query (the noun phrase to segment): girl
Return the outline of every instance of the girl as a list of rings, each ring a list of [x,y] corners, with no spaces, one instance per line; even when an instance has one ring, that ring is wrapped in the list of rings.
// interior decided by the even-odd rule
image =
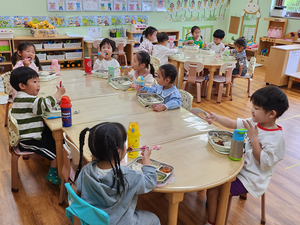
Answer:
[[[236,75],[235,77],[241,76],[245,76],[245,75],[247,72],[247,58],[245,50],[247,47],[247,43],[245,38],[243,37],[239,37],[241,38],[236,39],[234,43],[234,48],[236,48],[232,50],[232,53],[235,54],[236,59],[237,61],[236,66],[237,67],[233,69],[232,74],[232,75]]]
[[[129,73],[129,69],[130,68],[126,67],[124,72],[124,76],[129,76],[127,77],[134,81],[134,82],[131,86],[131,88],[136,88],[136,86],[135,82],[137,77],[141,76],[143,77],[145,82],[144,85],[146,87],[151,87],[155,84],[155,80],[153,76],[155,72],[154,69],[153,65],[151,63],[151,57],[147,52],[143,51],[138,51],[133,57],[132,69]]]
[[[203,48],[203,41],[201,40],[202,38],[200,34],[201,32],[200,28],[197,26],[193,26],[190,33],[192,34],[192,37],[187,37],[185,43],[184,41],[183,45],[192,44],[192,45],[194,44],[199,46],[199,48]]]
[[[105,122],[95,126],[91,129],[87,128],[80,133],[80,162],[78,170],[75,176],[75,180],[78,176],[76,183],[77,189],[81,194],[81,198],[90,204],[103,210],[109,215],[109,225],[123,224],[148,225],[160,225],[160,221],[156,215],[150,212],[136,209],[138,195],[150,192],[156,186],[157,178],[155,167],[151,166],[150,156],[151,152],[148,147],[142,154],[142,162],[143,160],[142,172],[133,170],[125,166],[120,166],[120,161],[126,156],[126,143],[127,135],[124,126],[119,123],[113,123]],[[90,132],[88,140],[88,144],[91,152],[95,160],[83,167],[80,173],[85,135],[88,130]]]
[[[159,67],[157,80],[158,84],[150,88],[146,88],[147,93],[155,93],[162,97],[164,100],[164,104],[160,105],[157,105],[153,106],[153,110],[158,112],[166,110],[175,109],[181,107],[181,96],[174,83],[175,80],[177,76],[177,71],[175,67],[170,64],[166,64]]]
[[[157,29],[151,26],[150,26],[145,30],[143,31],[142,36],[140,40],[140,44],[141,42],[139,49],[142,50],[146,51],[147,53],[151,55],[152,54],[153,46],[152,42],[156,40],[157,30]],[[145,38],[145,40],[143,40],[143,35]]]
[[[14,65],[13,69],[23,66],[29,67],[38,72],[40,64],[39,59],[36,55],[36,49],[34,45],[32,43],[28,42],[21,42],[18,46],[18,48],[16,52],[12,55],[12,64]]]

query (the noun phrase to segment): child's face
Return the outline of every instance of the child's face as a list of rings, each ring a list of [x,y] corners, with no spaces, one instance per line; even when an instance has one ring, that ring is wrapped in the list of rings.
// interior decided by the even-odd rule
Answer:
[[[152,35],[148,35],[147,39],[150,41],[156,41],[157,36],[156,38],[157,35],[157,31],[155,31],[155,33],[154,31]]]
[[[257,106],[253,104],[252,105],[252,110],[251,108],[252,118],[253,122],[260,123],[264,123],[269,122],[271,118],[270,117],[273,112],[274,114],[274,111],[267,112],[261,107]],[[272,117],[273,119],[273,116]]]
[[[102,52],[106,53],[104,58],[107,60],[110,60],[113,53],[113,51],[111,45],[107,43],[105,43],[105,44],[101,46],[101,52]]]
[[[145,64],[144,63],[140,64],[138,60],[137,54],[136,53],[133,57],[133,61],[132,66],[133,70],[138,71],[139,71],[145,68]]]
[[[197,40],[200,38],[200,33],[201,33],[200,29],[196,29],[193,34],[192,34],[194,39]]]
[[[161,43],[158,44],[168,47],[167,46],[168,44],[168,40],[166,40]]]
[[[214,37],[213,40],[216,45],[219,45],[222,41],[223,39],[218,38]]]
[[[30,62],[34,60],[35,58],[35,50],[33,46],[29,46],[24,50],[22,52],[18,51],[18,55],[20,56],[22,60],[30,58],[29,59],[31,60],[29,60]]]
[[[36,78],[32,78],[28,80],[26,85],[22,84],[19,84],[21,91],[22,91],[28,94],[33,96],[37,96],[39,92],[40,88],[39,79],[37,76]]]
[[[235,43],[234,47],[237,52],[242,52],[244,49],[244,47],[239,45],[236,45]]]
[[[158,75],[156,78],[157,81],[159,85],[163,86],[167,86],[170,82],[170,78],[168,77],[165,79],[162,75],[162,71],[160,68],[157,73]]]

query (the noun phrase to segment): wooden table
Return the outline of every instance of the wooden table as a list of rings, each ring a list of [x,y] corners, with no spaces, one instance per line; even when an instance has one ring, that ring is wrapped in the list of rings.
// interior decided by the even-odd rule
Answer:
[[[181,59],[177,56],[173,56],[169,57],[169,63],[174,65],[176,68],[178,72],[178,77],[175,82],[177,85],[177,79],[179,80],[179,84],[178,85],[179,89],[181,89],[183,81],[184,73],[185,69],[184,68],[184,63],[187,61],[197,62],[201,62],[204,64],[204,68],[207,68],[210,72],[206,100],[210,100],[211,99],[211,95],[213,83],[213,77],[216,70],[217,69],[221,67],[224,63],[230,63],[234,64],[236,63],[235,59],[234,61],[225,61],[220,58],[221,57],[216,58],[216,55],[213,55],[199,54],[199,57],[195,60],[189,60],[185,58]]]
[[[293,81],[300,82],[300,72],[295,72],[297,73],[285,74],[285,75],[289,77],[288,88],[289,89],[293,88],[292,87]]]

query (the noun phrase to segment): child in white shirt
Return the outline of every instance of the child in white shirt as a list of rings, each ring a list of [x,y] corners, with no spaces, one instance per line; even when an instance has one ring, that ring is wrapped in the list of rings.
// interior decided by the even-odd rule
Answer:
[[[112,54],[115,52],[116,48],[115,42],[113,40],[106,38],[102,40],[102,41],[98,47],[98,51],[99,57],[94,64],[93,69],[108,70],[108,66],[114,66],[115,69],[114,74],[115,77],[119,77],[120,75],[120,65],[118,61],[116,59],[112,58]]]
[[[224,51],[225,47],[223,43],[222,44],[222,40],[223,40],[225,36],[225,32],[223,30],[219,29],[218,29],[214,32],[213,37],[213,42],[208,44],[207,46],[210,50],[211,49],[215,51],[215,53],[220,54]]]
[[[152,55],[160,59],[160,65],[168,64],[168,56],[170,56],[174,55],[177,51],[177,49],[171,49],[167,47],[169,38],[167,34],[168,33],[162,32],[157,35],[157,39],[158,43],[154,48]]]
[[[230,194],[233,196],[249,193],[257,198],[264,194],[267,189],[269,183],[272,175],[275,169],[276,164],[284,158],[285,150],[285,144],[281,126],[276,125],[276,119],[278,118],[288,109],[289,105],[287,97],[283,91],[279,88],[274,86],[267,86],[256,91],[251,97],[251,101],[253,105],[251,112],[253,117],[245,120],[241,119],[233,120],[210,112],[204,119],[210,124],[215,121],[228,128],[236,129],[245,128],[247,129],[247,135],[245,139],[245,159],[243,167],[238,175],[236,180],[231,183]],[[220,192],[221,186],[220,186],[207,190],[208,218],[206,225],[214,225],[216,219],[216,215],[218,204],[218,199]]]

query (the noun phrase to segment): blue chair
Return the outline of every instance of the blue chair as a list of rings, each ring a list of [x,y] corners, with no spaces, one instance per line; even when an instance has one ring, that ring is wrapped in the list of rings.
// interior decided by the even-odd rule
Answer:
[[[79,224],[84,225],[109,225],[109,217],[107,213],[102,210],[91,205],[86,202],[79,197],[74,191],[69,183],[65,183],[65,186],[67,190],[68,194],[68,198],[69,206],[66,210],[66,215],[72,224],[75,225]]]

